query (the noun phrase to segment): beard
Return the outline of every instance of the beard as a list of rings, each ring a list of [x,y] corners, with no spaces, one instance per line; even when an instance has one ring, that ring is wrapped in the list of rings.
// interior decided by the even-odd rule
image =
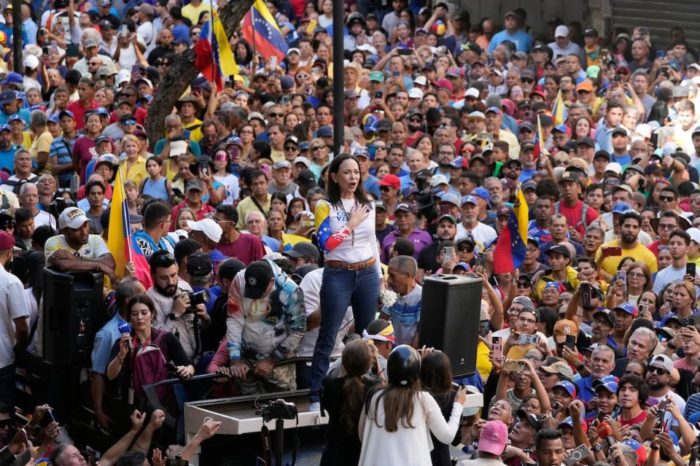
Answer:
[[[154,288],[162,295],[168,297],[174,297],[177,291],[177,286],[175,285],[169,285],[165,287],[161,287],[161,286],[155,283],[154,284]]]
[[[636,235],[628,234],[622,234],[621,237],[624,243],[629,244],[633,243],[636,241],[637,237]]]

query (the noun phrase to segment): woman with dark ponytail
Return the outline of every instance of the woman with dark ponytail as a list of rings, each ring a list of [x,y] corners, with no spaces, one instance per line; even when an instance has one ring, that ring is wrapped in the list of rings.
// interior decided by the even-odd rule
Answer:
[[[431,464],[430,452],[434,446],[429,433],[433,434],[435,439],[443,443],[451,442],[457,432],[466,396],[466,388],[460,388],[457,392],[450,411],[449,420],[446,421],[437,402],[428,392],[422,390],[420,381],[421,359],[417,351],[408,345],[400,345],[392,351],[387,361],[388,384],[370,397],[360,418],[359,431],[362,438],[362,447],[359,464],[363,466],[375,465],[390,466],[423,466]]]
[[[329,418],[326,443],[320,465],[356,466],[359,460],[361,445],[358,435],[357,427],[368,390],[378,382],[378,380],[367,377],[372,359],[372,354],[368,343],[363,340],[356,340],[347,344],[342,355],[342,375],[337,378],[326,377],[323,382],[323,389],[321,393],[321,408],[328,412]]]
[[[428,353],[423,353],[423,358],[421,364],[421,380],[422,388],[430,393],[440,407],[443,416],[447,422],[450,417],[456,393],[452,388],[452,376],[450,360],[445,353],[438,351],[433,351]],[[451,466],[451,461],[448,443],[439,441],[435,436],[431,434],[434,447],[431,452],[432,466]]]

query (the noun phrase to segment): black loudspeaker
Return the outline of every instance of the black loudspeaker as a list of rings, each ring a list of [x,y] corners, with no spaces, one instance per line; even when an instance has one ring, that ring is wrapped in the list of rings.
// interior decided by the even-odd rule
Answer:
[[[482,278],[453,275],[437,275],[437,276],[425,278],[422,291],[422,304],[420,324],[419,345],[439,349],[448,355],[452,364],[453,376],[461,376],[474,373],[476,369],[476,354],[478,342],[482,285]]]
[[[50,363],[89,366],[94,337],[102,322],[104,314],[103,287],[103,274],[91,272],[71,272],[65,273],[46,267],[43,271],[43,349],[44,359]]]

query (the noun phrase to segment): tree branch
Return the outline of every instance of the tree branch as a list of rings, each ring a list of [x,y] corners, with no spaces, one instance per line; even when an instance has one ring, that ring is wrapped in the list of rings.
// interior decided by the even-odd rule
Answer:
[[[166,116],[170,114],[177,101],[191,83],[197,76],[199,72],[194,65],[195,55],[194,50],[190,49],[181,55],[176,55],[165,76],[162,77],[149,110],[146,127],[151,147],[165,134],[164,121]],[[231,37],[240,26],[241,21],[253,5],[254,0],[236,0],[227,2],[225,6],[218,11],[219,16],[227,36]]]

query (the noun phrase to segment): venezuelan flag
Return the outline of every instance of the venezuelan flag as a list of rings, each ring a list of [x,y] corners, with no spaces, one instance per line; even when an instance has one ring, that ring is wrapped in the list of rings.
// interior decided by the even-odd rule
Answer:
[[[512,272],[521,266],[525,256],[527,240],[527,232],[529,216],[529,209],[522,190],[518,189],[516,195],[516,200],[513,210],[510,214],[507,227],[501,231],[494,250],[494,273],[498,274]]]
[[[332,231],[330,225],[330,204],[326,201],[322,200],[316,204],[315,215],[315,226],[317,233],[318,244],[325,254],[331,251],[328,248],[328,241],[332,235]]]
[[[153,285],[150,273],[150,268],[146,259],[139,248],[134,248],[130,230],[128,207],[123,184],[123,167],[118,170],[114,185],[109,221],[107,245],[116,262],[115,273],[118,278],[123,278],[125,274],[126,263],[133,262],[135,270],[135,276],[147,289]]]
[[[553,105],[552,112],[554,124],[555,126],[566,123],[567,116],[568,112],[564,104],[562,96],[561,91],[559,91]]]
[[[243,36],[249,44],[252,44],[258,53],[267,58],[276,56],[280,62],[286,57],[288,46],[280,29],[276,21],[270,12],[263,0],[256,0],[251,10],[244,19],[242,31],[243,31]]]
[[[239,70],[234,58],[230,43],[219,17],[215,14],[211,20],[203,25],[199,38],[194,48],[195,52],[195,65],[205,78],[212,82],[215,82],[219,91],[223,90],[223,78],[226,77],[239,74]]]

